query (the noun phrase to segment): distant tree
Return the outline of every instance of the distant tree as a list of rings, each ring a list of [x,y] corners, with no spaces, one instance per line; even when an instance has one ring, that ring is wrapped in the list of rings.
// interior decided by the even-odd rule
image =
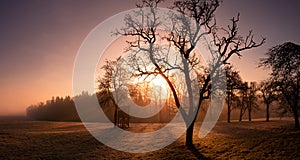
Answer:
[[[266,106],[266,119],[267,123],[269,121],[270,113],[270,107],[271,103],[277,100],[278,98],[277,94],[276,93],[276,89],[274,83],[271,82],[273,81],[267,80],[263,81],[259,84],[259,90],[261,93],[263,100],[263,102]]]
[[[130,73],[129,73],[123,68],[122,63],[124,61],[122,61],[119,56],[116,60],[106,60],[104,65],[100,68],[104,70],[104,73],[98,80],[99,85],[98,86],[99,92],[97,93],[99,102],[102,106],[102,109],[104,106],[109,113],[112,107],[113,107],[114,112],[113,119],[114,124],[116,127],[118,123],[117,121],[123,118],[118,115],[125,115],[129,119],[126,113],[122,112],[117,104],[124,103],[125,98],[125,94],[122,94],[125,90],[129,78],[130,80]]]
[[[241,95],[242,101],[240,107],[240,116],[239,121],[242,121],[242,118],[246,111],[248,111],[248,120],[251,121],[252,119],[252,112],[260,109],[258,103],[258,97],[257,93],[258,89],[256,82],[252,82],[248,83],[249,82],[244,82],[240,89],[241,89]]]
[[[270,68],[272,72],[271,74],[271,78],[274,82],[278,91],[280,91],[283,96],[283,101],[285,101],[287,105],[286,105],[290,110],[293,114],[295,123],[295,128],[300,128],[299,123],[299,115],[300,91],[300,46],[291,42],[287,42],[280,45],[270,48],[266,54],[267,58],[262,58],[260,62],[260,66]]]
[[[256,110],[259,110],[259,105],[257,103],[258,99],[257,101],[258,96],[257,98],[257,93],[258,89],[257,84],[256,82],[250,82],[250,86],[248,88],[249,92],[248,103],[247,110],[248,108],[248,118],[250,122],[252,119],[252,112]]]
[[[240,88],[240,92],[241,102],[239,106],[240,112],[239,117],[239,121],[241,122],[243,118],[244,113],[246,112],[247,106],[248,102],[247,104],[248,98],[248,86],[247,82],[246,82],[242,83],[242,84]]]
[[[115,70],[114,68],[116,65],[117,61],[107,60],[106,60],[104,65],[100,68],[104,70],[104,74],[98,80],[98,88],[99,92],[97,94],[98,99],[100,104],[110,106],[114,106],[114,111],[113,122],[116,127],[117,123],[117,107],[114,100],[113,95],[113,90],[112,86],[113,82],[113,75],[115,74]]]
[[[225,70],[226,70],[227,89],[226,95],[227,94],[226,100],[227,104],[227,122],[230,123],[231,111],[236,108],[237,108],[240,103],[240,100],[238,95],[238,91],[241,89],[242,85],[242,80],[238,72],[233,69],[233,66],[229,65],[231,66],[226,66]],[[235,102],[235,106],[234,104]]]

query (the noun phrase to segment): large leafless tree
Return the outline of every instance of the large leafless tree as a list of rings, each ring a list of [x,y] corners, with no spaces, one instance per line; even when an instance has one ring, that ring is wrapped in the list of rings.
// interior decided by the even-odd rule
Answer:
[[[125,27],[117,31],[119,35],[131,37],[128,41],[129,46],[128,49],[135,53],[133,59],[136,64],[132,66],[137,71],[135,76],[152,75],[161,75],[167,83],[170,89],[176,105],[183,118],[187,125],[186,138],[186,146],[193,147],[193,138],[194,126],[199,109],[204,99],[208,99],[211,95],[212,81],[218,74],[220,68],[224,66],[233,55],[241,56],[241,52],[250,49],[261,46],[265,40],[263,37],[261,41],[256,42],[251,31],[244,37],[240,36],[238,32],[238,27],[239,15],[231,19],[227,28],[220,28],[216,26],[216,21],[214,17],[214,13],[220,4],[219,0],[213,0],[209,1],[205,0],[176,0],[171,8],[182,14],[171,15],[172,25],[167,34],[161,34],[158,27],[163,24],[155,11],[160,1],[161,0],[144,0],[138,7],[150,7],[150,11],[147,15],[142,11],[138,12],[134,15],[129,15],[124,19],[125,23]],[[187,94],[190,103],[188,112],[184,109],[179,97],[180,91],[176,85],[170,79],[170,70],[180,69],[186,73],[188,73],[192,70],[196,71],[198,83],[198,100],[197,104],[192,104],[193,90],[194,79],[188,74],[184,74],[184,79],[186,83],[187,90]],[[207,67],[203,67],[199,58],[195,57],[195,48],[199,40],[205,35],[211,35],[213,38],[212,42],[216,47],[216,51],[211,53],[215,60]],[[170,65],[163,56],[162,52],[163,48],[160,48],[160,39],[167,40],[172,48],[175,48],[176,52],[171,54],[176,54],[181,62],[182,66]],[[153,67],[144,67],[144,61],[139,61],[138,54],[142,51],[149,57],[149,61]],[[142,18],[137,20],[138,15]],[[185,16],[189,16],[188,20]]]

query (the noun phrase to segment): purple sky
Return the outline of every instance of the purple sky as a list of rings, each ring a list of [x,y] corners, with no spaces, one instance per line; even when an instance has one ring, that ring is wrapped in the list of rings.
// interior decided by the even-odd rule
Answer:
[[[72,78],[73,64],[77,51],[85,37],[94,27],[105,19],[119,12],[135,7],[135,0],[111,0],[107,1],[64,0],[28,0],[24,1],[14,0],[0,0],[0,76],[0,115],[24,114],[26,107],[32,104],[49,99],[53,96],[60,96],[71,95],[72,89]],[[235,17],[239,11],[241,15],[240,28],[241,33],[245,33],[251,28],[257,37],[263,36],[267,38],[266,44],[259,48],[248,52],[243,55],[242,59],[233,58],[232,61],[240,71],[243,79],[249,81],[259,81],[267,77],[262,69],[257,69],[257,63],[269,47],[288,41],[290,41],[300,44],[300,22],[298,17],[300,14],[300,1],[296,0],[242,0],[225,0],[216,12],[217,18],[218,25],[225,25],[234,15]]]

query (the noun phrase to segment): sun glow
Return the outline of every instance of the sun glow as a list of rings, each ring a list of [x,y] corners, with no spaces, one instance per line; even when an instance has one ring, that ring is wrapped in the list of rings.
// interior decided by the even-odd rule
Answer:
[[[150,76],[145,79],[140,77],[133,80],[133,85],[138,95],[139,94],[141,96],[137,97],[141,101],[145,101],[145,104],[147,104],[146,101],[159,101],[163,99],[167,99],[168,93],[169,92],[168,85],[165,80],[161,75],[156,75],[158,76]]]
[[[168,86],[165,80],[161,75],[158,75],[150,81],[151,91],[152,96],[156,98],[154,99],[166,99],[168,94],[167,95],[168,91]]]
[[[164,86],[166,82],[165,83],[165,79],[160,75],[158,75],[152,80],[151,80],[150,84],[164,87],[165,88],[167,87],[165,86]]]

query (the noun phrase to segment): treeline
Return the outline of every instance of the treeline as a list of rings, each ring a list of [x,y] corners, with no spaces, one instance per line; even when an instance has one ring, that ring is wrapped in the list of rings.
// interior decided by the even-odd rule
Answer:
[[[48,100],[44,103],[45,102],[41,102],[35,105],[32,105],[27,108],[27,116],[32,119],[37,120],[56,121],[80,121],[80,119],[77,113],[73,98],[69,96],[63,97],[58,97],[58,95],[55,99],[53,96],[51,100]]]
[[[95,113],[98,108],[92,107],[91,108],[89,103],[94,96],[96,96],[98,100],[100,106],[106,116],[111,122],[115,122],[115,115],[116,109],[120,110],[114,102],[112,98],[112,93],[98,92],[92,95],[87,92],[82,92],[80,95],[73,97],[68,96],[64,97],[52,97],[51,99],[44,102],[40,102],[37,104],[29,106],[26,111],[29,118],[34,120],[49,121],[73,121],[77,122],[81,121],[76,108],[75,104],[74,99],[78,99],[78,101],[85,101],[87,106],[85,113],[81,113],[87,115],[91,115],[90,120],[87,121],[96,121],[100,120],[104,117],[94,117]],[[171,106],[173,105],[171,100],[167,100],[160,112],[154,116],[148,118],[144,118],[130,117],[130,122],[133,123],[148,122],[146,123],[163,122],[169,122],[173,117],[176,112],[173,111]],[[140,95],[138,94],[136,95],[131,95],[135,101],[139,104],[142,102],[135,97]]]

